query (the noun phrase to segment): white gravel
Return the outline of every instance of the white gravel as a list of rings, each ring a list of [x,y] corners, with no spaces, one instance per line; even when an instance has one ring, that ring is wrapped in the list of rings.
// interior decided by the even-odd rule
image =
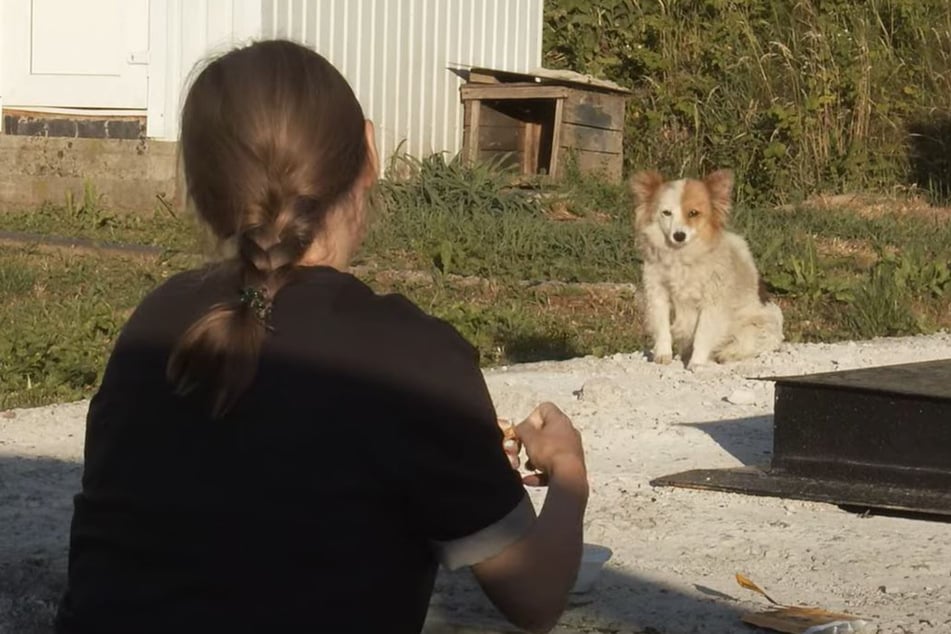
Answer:
[[[749,378],[837,370],[951,357],[951,334],[832,344],[791,344],[755,360],[689,373],[678,363],[658,367],[636,353],[494,369],[485,374],[500,416],[518,419],[541,400],[553,400],[569,413],[583,432],[592,484],[585,541],[610,547],[615,554],[590,594],[575,596],[557,632],[722,633],[753,631],[738,620],[743,611],[767,607],[763,598],[737,586],[734,573],[745,573],[779,601],[854,613],[874,622],[881,633],[951,632],[951,526],[945,523],[889,517],[860,517],[831,505],[649,486],[650,479],[693,468],[712,468],[768,463],[771,451],[773,384]],[[71,498],[80,481],[85,402],[0,414],[0,634],[46,632],[63,579]],[[440,577],[427,632],[509,632],[465,572]],[[544,491],[531,492],[537,507],[542,503]]]

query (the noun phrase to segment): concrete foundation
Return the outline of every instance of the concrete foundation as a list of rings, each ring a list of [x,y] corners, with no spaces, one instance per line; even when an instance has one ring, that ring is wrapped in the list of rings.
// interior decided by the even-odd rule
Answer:
[[[0,134],[0,211],[35,208],[45,203],[64,204],[69,191],[78,200],[82,199],[84,184],[88,182],[103,199],[103,206],[111,211],[149,213],[156,209],[160,197],[180,208],[180,197],[177,188],[177,143],[139,139],[86,138]]]

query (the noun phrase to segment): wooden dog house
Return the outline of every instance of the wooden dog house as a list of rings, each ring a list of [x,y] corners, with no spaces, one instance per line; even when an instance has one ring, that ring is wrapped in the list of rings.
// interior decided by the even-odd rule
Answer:
[[[473,67],[466,82],[460,89],[464,108],[463,159],[467,162],[496,160],[526,176],[544,175],[555,180],[563,176],[569,161],[574,160],[581,173],[601,175],[617,183],[622,179],[625,102],[631,92],[613,83],[563,71],[540,70],[530,75]]]

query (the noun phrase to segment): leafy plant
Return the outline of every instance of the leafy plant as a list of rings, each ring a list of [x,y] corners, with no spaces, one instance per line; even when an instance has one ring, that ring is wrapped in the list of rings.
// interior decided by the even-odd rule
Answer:
[[[96,229],[113,226],[116,221],[115,216],[106,212],[104,204],[104,195],[99,193],[93,183],[88,180],[84,180],[81,200],[77,200],[71,189],[67,191],[66,196],[65,209],[78,223]]]
[[[493,163],[465,166],[457,158],[447,161],[440,154],[424,159],[405,157],[394,159],[389,168],[397,177],[380,183],[377,202],[378,211],[364,250],[365,258],[378,264],[413,266],[443,274],[473,275],[503,279],[544,279],[567,281],[635,281],[640,267],[629,228],[629,204],[625,188],[588,178],[584,185],[580,176],[547,190],[525,189],[509,185],[510,175]],[[572,208],[599,215],[599,221],[554,222],[545,217],[548,205],[568,199]]]
[[[828,267],[821,263],[814,239],[807,237],[800,242],[805,246],[799,253],[790,254],[780,259],[778,266],[767,270],[764,277],[770,289],[781,294],[786,294],[811,301],[815,301],[824,297],[841,302],[850,301],[854,297],[852,285],[848,280],[833,275]]]
[[[927,329],[924,321],[910,308],[913,304],[913,295],[908,286],[903,283],[905,273],[895,260],[883,260],[873,268],[868,279],[856,295],[853,306],[846,316],[849,327],[856,338],[868,338],[876,336],[893,336],[919,334]]]
[[[378,193],[384,208],[393,210],[424,206],[430,206],[446,212],[467,215],[483,213],[509,213],[540,214],[541,208],[536,199],[523,190],[505,185],[510,176],[502,166],[502,159],[465,165],[458,156],[447,161],[444,154],[437,153],[424,158],[418,158],[408,155],[395,154],[390,161],[385,180],[380,183]]]
[[[927,189],[937,198],[951,195],[947,156],[951,138],[951,34],[951,5],[944,0],[880,0],[858,3],[847,0],[760,1],[694,0],[679,2],[642,2],[638,0],[554,0],[545,3],[544,60],[547,67],[564,68],[612,79],[634,91],[627,108],[624,148],[627,167],[659,167],[672,174],[698,173],[722,166],[737,170],[741,202],[788,202],[818,191],[891,191],[898,183]]]

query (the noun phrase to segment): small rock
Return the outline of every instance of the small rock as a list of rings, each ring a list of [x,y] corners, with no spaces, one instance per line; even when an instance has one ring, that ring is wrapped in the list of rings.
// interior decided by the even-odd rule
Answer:
[[[12,419],[16,418],[16,412],[12,410],[8,410],[3,412],[2,416],[6,419]]]
[[[741,388],[734,391],[724,399],[728,402],[735,405],[748,405],[756,403],[756,395],[750,390]]]
[[[616,382],[609,378],[605,377],[593,377],[585,382],[583,386],[578,390],[574,391],[573,394],[578,400],[594,403],[601,403],[623,399],[628,396],[627,390]]]

